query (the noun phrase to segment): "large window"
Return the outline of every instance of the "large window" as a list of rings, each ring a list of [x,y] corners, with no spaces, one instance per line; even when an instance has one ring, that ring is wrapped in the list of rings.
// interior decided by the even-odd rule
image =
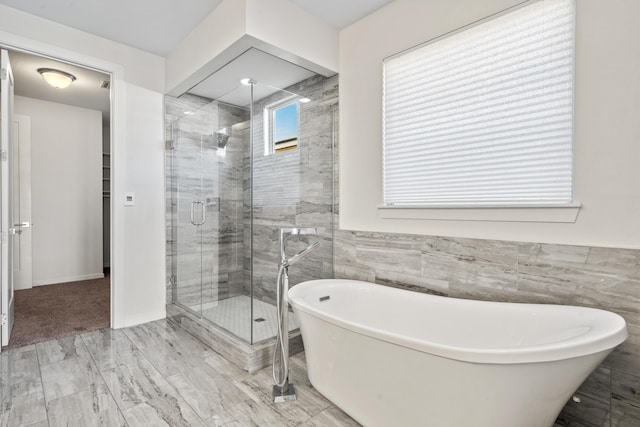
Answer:
[[[383,135],[384,143],[384,203],[388,206],[446,206],[549,205],[570,203],[572,199],[573,90],[574,64],[574,0],[543,0],[531,3],[386,59],[384,63]]]

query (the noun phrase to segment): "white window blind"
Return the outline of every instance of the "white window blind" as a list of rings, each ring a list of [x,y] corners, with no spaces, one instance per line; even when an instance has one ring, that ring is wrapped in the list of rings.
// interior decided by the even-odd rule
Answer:
[[[570,203],[572,199],[573,88],[574,64],[574,0],[543,0],[527,5],[384,60],[383,134],[384,204],[391,205],[515,205]]]

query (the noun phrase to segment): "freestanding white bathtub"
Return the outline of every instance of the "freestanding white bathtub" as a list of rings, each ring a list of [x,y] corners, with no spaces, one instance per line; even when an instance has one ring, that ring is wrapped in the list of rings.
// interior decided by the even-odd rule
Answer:
[[[606,311],[582,307],[488,302],[441,297],[392,288],[365,282],[335,279],[304,282],[293,287],[289,292],[290,301],[300,320],[309,378],[315,388],[356,420],[366,426],[489,427],[551,427],[564,405],[578,387],[608,354],[627,337],[626,323],[620,316]]]

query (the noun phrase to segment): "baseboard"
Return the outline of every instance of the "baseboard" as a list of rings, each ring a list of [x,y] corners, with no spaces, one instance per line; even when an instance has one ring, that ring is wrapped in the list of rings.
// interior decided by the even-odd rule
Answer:
[[[73,276],[35,281],[33,282],[33,286],[41,286],[55,284],[70,282],[98,279],[104,278],[104,273],[92,273],[94,274],[81,275],[77,276]]]
[[[144,313],[134,313],[128,316],[120,316],[124,318],[118,319],[111,318],[111,325],[113,329],[118,329],[130,327],[166,318],[166,310],[164,306],[161,308]]]

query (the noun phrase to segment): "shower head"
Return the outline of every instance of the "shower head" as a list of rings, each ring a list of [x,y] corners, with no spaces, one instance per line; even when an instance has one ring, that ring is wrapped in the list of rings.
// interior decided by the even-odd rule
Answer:
[[[217,143],[217,147],[221,149],[226,147],[230,135],[220,132],[214,132],[213,137],[214,137],[214,141]]]

